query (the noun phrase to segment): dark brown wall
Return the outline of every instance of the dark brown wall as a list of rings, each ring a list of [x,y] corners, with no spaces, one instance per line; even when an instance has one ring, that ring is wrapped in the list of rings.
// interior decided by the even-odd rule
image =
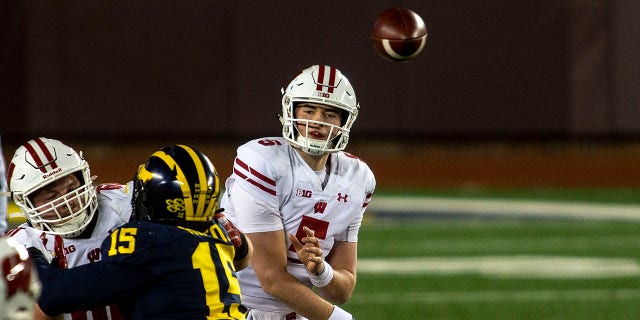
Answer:
[[[303,1],[138,1],[0,0],[0,133],[5,144],[5,158],[9,158],[17,144],[35,136],[48,136],[64,139],[96,156],[96,168],[107,173],[106,180],[122,180],[131,171],[113,172],[114,155],[129,153],[132,165],[165,143],[193,142],[214,153],[224,140],[224,151],[233,154],[233,147],[247,138],[262,135],[279,135],[280,90],[303,68],[318,63],[335,65],[348,75],[363,106],[349,145],[356,154],[362,149],[386,184],[506,183],[529,184],[633,185],[640,183],[631,164],[636,158],[625,151],[595,156],[589,152],[549,153],[546,146],[525,147],[523,154],[518,147],[507,147],[511,152],[496,153],[491,147],[446,146],[447,157],[438,157],[440,151],[418,152],[420,145],[453,140],[457,142],[522,139],[528,141],[608,141],[637,139],[640,129],[640,91],[636,82],[640,77],[640,45],[639,2],[634,0],[550,1],[525,0],[435,1],[354,1],[332,0],[315,3]],[[371,48],[369,33],[377,13],[395,4],[411,8],[425,18],[430,35],[424,52],[411,62],[398,64],[381,59]],[[589,168],[611,173],[570,178],[569,172],[580,173]],[[407,171],[387,170],[388,168],[434,168],[406,175]],[[562,159],[576,159],[563,170],[553,170]],[[397,143],[380,149],[378,140]]]
[[[354,139],[368,137],[527,136],[637,134],[640,124],[624,123],[624,113],[637,113],[637,109],[612,104],[619,100],[606,99],[596,107],[580,109],[575,102],[601,97],[603,92],[583,89],[578,78],[583,56],[614,57],[627,67],[639,64],[611,48],[625,40],[616,34],[635,22],[621,15],[626,7],[637,6],[631,1],[620,1],[616,7],[595,1],[518,1],[496,0],[472,1],[403,1],[399,3],[420,13],[427,22],[429,36],[425,52],[413,61],[401,64],[388,62],[374,54],[368,37],[375,15],[396,1],[324,1],[318,4],[290,0],[277,5],[270,1],[233,2],[229,1],[22,1],[2,0],[7,12],[3,30],[3,66],[12,77],[3,76],[2,116],[0,127],[7,138],[39,135],[123,138],[246,136],[278,133],[279,91],[300,70],[314,63],[332,64],[342,69],[354,84],[363,109],[355,128]],[[591,80],[591,85],[606,88],[605,94],[621,96],[630,89],[629,74],[604,71]],[[605,115],[601,121],[589,121],[596,109],[617,110],[615,117]],[[605,27],[611,36],[588,37]],[[587,9],[589,19],[576,22]]]

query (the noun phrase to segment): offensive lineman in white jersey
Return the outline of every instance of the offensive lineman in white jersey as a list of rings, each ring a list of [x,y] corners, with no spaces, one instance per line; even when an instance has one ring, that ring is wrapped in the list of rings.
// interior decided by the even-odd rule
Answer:
[[[8,221],[7,222],[8,212],[8,207],[7,198],[4,196],[0,196],[0,236],[6,232]],[[7,192],[6,181],[5,164],[1,140],[0,136],[0,192]]]
[[[353,316],[336,305],[346,302],[352,294],[356,283],[357,239],[364,212],[370,201],[375,188],[374,174],[363,161],[343,151],[349,141],[349,131],[357,116],[359,108],[354,91],[347,78],[338,69],[323,65],[315,65],[302,71],[283,92],[281,121],[283,125],[282,137],[272,137],[253,140],[238,148],[232,175],[226,180],[226,192],[221,205],[227,216],[254,244],[254,254],[249,267],[238,274],[244,303],[250,308],[248,319],[288,320],[292,319],[351,320]]]
[[[115,228],[129,221],[131,213],[132,185],[108,184],[93,186],[88,164],[80,153],[59,141],[42,137],[28,141],[17,149],[8,168],[9,187],[14,201],[27,218],[27,222],[8,232],[8,235],[27,247],[35,246],[41,248],[40,241],[45,249],[54,255],[56,264],[60,267],[72,267],[101,260],[100,246],[105,237]],[[81,311],[63,315],[65,319],[80,320],[88,319],[99,320],[112,320],[123,319],[115,306],[107,306],[91,310]],[[45,315],[36,307],[38,319],[49,319],[60,315]]]

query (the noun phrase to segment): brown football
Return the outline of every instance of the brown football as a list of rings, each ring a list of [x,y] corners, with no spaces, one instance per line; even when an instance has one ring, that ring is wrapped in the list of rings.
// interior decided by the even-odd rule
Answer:
[[[407,61],[415,57],[423,50],[426,43],[427,33],[427,29],[423,19],[416,13],[412,10],[400,7],[391,7],[379,14],[375,20],[371,34],[371,38],[375,51],[383,57],[392,61],[400,62]]]

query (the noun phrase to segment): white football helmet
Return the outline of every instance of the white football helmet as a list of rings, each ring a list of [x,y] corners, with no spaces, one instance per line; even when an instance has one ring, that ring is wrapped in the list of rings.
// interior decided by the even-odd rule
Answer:
[[[284,138],[292,145],[312,155],[318,155],[330,152],[335,152],[344,150],[349,140],[349,132],[358,115],[359,105],[353,88],[347,78],[338,69],[324,65],[314,65],[304,70],[288,85],[286,89],[282,89],[282,115],[280,119],[283,125],[282,132]],[[326,140],[307,138],[307,133],[300,133],[296,124],[306,124],[306,131],[309,127],[309,123],[317,121],[295,118],[295,111],[296,105],[303,102],[321,104],[337,108],[343,112],[341,127],[325,123],[321,124],[331,127],[331,132]]]
[[[80,235],[91,222],[98,206],[96,191],[93,186],[88,163],[83,159],[82,155],[60,141],[41,137],[27,142],[17,149],[8,168],[9,187],[14,202],[23,212],[33,227],[48,233],[70,238]],[[45,204],[35,207],[32,201],[32,194],[51,183],[70,174],[74,174],[81,183],[80,187]],[[73,202],[79,204],[77,210],[73,210]]]
[[[36,300],[40,293],[40,285],[35,267],[28,255],[27,250],[14,239],[6,237],[1,237],[0,243],[0,319],[5,320],[29,320],[33,319],[33,307]]]

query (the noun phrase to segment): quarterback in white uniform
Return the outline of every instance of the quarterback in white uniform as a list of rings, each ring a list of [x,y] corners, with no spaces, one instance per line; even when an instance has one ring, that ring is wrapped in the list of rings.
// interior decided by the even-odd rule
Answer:
[[[34,246],[51,253],[59,267],[69,268],[101,260],[100,245],[113,229],[129,221],[131,210],[132,185],[108,184],[93,186],[88,164],[79,153],[57,140],[45,138],[37,138],[27,142],[17,149],[8,169],[9,186],[14,201],[29,220],[6,234],[27,247]],[[116,320],[122,318],[118,310],[110,305],[92,310],[80,311],[64,315],[65,319],[82,320],[86,319],[101,320]],[[39,315],[46,318],[44,314]]]
[[[365,162],[343,151],[347,144],[350,130],[359,109],[353,89],[346,77],[338,70],[330,66],[314,65],[297,76],[283,92],[283,137],[271,137],[253,140],[238,148],[232,175],[226,180],[226,192],[221,205],[227,216],[254,243],[254,254],[249,267],[238,274],[244,302],[250,309],[248,319],[353,319],[352,315],[336,305],[347,301],[355,289],[358,230],[375,188],[375,177]]]

